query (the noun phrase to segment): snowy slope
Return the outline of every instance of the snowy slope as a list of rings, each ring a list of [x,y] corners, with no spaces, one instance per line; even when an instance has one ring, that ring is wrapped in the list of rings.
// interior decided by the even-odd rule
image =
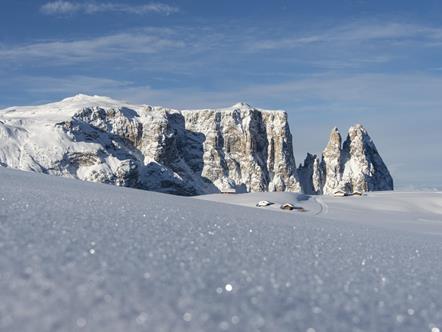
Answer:
[[[61,123],[70,121],[75,114],[85,108],[99,107],[107,111],[120,108],[130,108],[138,112],[145,110],[149,106],[141,105],[134,105],[100,96],[89,96],[80,94],[73,97],[67,98],[59,102],[36,106],[27,106],[13,107],[0,111],[0,161],[9,167],[25,170],[35,171],[41,173],[50,173],[74,178],[76,174],[70,174],[71,170],[56,166],[54,161],[64,161],[68,155],[98,155],[108,141],[97,138],[95,142],[91,142],[84,139],[80,140],[61,128]],[[118,163],[117,159],[109,156],[102,165],[88,165],[100,169],[106,168],[107,164]],[[85,130],[84,135],[89,134]]]
[[[319,215],[280,212],[155,193],[17,171],[0,167],[0,331],[309,331],[434,331],[442,326],[442,265],[439,258],[442,252],[442,220],[422,221],[419,228],[400,226],[394,211],[384,212],[378,208],[376,218],[384,217],[373,226],[369,217],[374,211],[361,200],[300,201],[299,204],[328,206]],[[430,196],[428,206],[418,203],[421,208],[435,216],[440,206],[440,197]],[[402,200],[386,194],[374,197],[385,206],[402,206]],[[350,219],[353,206],[366,216],[359,220]],[[427,201],[425,194],[421,194],[420,201]]]
[[[306,209],[302,216],[316,216],[335,221],[343,221],[366,225],[375,225],[402,230],[406,229],[415,232],[426,232],[440,233],[442,222],[442,192],[374,192],[366,193],[361,197],[357,196],[343,197],[321,196],[311,196],[298,193],[289,193],[283,192],[267,193],[252,193],[233,195],[214,194],[198,196],[198,199],[210,201],[257,208],[256,203],[261,200],[266,200],[275,204],[265,208],[267,210],[294,214],[290,211],[281,211],[280,205],[287,202]]]
[[[33,118],[42,119],[50,121],[60,121],[68,119],[81,109],[89,107],[100,107],[105,109],[120,108],[126,107],[138,111],[140,111],[149,106],[145,105],[138,105],[116,100],[103,96],[92,96],[81,94],[79,94],[72,97],[66,98],[58,102],[35,106],[27,106],[11,107],[2,111],[2,115],[5,119],[12,118],[30,119]]]

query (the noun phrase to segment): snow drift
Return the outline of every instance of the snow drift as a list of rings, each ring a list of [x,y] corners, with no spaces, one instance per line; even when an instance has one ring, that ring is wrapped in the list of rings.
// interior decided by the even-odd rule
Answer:
[[[258,193],[234,195],[201,196],[213,199],[235,200],[246,205],[259,199],[294,203],[305,207],[309,212],[300,213],[234,205],[86,182],[0,168],[0,331],[41,331],[193,331],[399,331],[404,332],[431,331],[442,326],[442,265],[438,258],[442,250],[441,194],[411,194],[387,193],[339,199],[332,197],[302,197],[293,193]]]

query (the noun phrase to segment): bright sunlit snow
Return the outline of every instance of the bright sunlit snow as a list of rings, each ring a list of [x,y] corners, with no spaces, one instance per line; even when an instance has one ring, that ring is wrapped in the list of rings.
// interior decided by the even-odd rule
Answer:
[[[440,331],[442,324],[442,265],[439,258],[442,252],[442,193],[375,193],[360,197],[312,197],[287,193],[264,193],[237,195],[218,195],[199,198],[186,198],[17,171],[0,168],[0,331],[337,331]],[[306,212],[280,210],[279,205],[286,202],[304,207]],[[263,199],[276,203],[264,208],[257,208],[254,204]]]

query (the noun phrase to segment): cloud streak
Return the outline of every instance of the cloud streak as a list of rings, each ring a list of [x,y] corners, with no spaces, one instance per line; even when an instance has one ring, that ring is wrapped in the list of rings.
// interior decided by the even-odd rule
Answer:
[[[349,24],[331,28],[327,31],[322,30],[315,33],[300,35],[285,36],[280,38],[265,39],[250,43],[250,47],[254,50],[264,50],[287,49],[326,44],[337,44],[385,42],[391,43],[394,42],[411,42],[418,41],[422,44],[423,42],[427,46],[438,46],[442,41],[442,29],[440,28],[415,24],[409,24],[397,22],[356,22],[358,23]]]
[[[0,59],[15,61],[21,61],[41,59],[51,60],[53,63],[65,65],[91,61],[104,60],[118,58],[125,58],[136,55],[151,55],[166,50],[182,48],[187,44],[183,41],[178,39],[167,29],[146,29],[142,31],[127,33],[121,33],[93,38],[83,39],[40,42],[6,48],[0,48]]]
[[[204,63],[218,69],[237,64],[251,57],[268,62],[266,66],[275,68],[273,59],[278,59],[279,64],[304,66],[318,70],[355,70],[361,68],[384,68],[396,60],[404,57],[407,51],[425,47],[437,48],[442,46],[442,28],[428,26],[386,22],[381,30],[378,24],[361,23],[352,25],[338,26],[328,30],[300,32],[295,36],[285,31],[281,38],[268,39],[272,32],[262,29],[259,35],[252,29],[244,29],[239,30],[208,27],[202,34],[200,29],[180,27],[164,28],[147,28],[88,38],[37,41],[20,45],[0,45],[0,67],[5,66],[9,63],[21,64],[25,62],[33,62],[40,67],[47,65],[73,65],[81,63],[95,63],[99,66],[104,61],[122,58],[124,63],[137,63],[138,67],[151,67],[153,63],[167,66],[198,69],[198,63]],[[60,10],[69,11],[74,4],[70,2],[61,2],[68,4]],[[263,52],[274,53],[274,57],[263,57]],[[265,66],[253,71],[263,73]],[[273,68],[272,75],[276,74]]]
[[[41,10],[44,14],[51,15],[65,15],[81,13],[90,15],[109,12],[139,15],[144,15],[152,13],[163,14],[168,15],[173,14],[179,11],[179,8],[177,7],[162,3],[154,3],[154,2],[141,5],[132,5],[121,3],[117,3],[109,2],[105,3],[87,2],[75,2],[63,0],[57,0],[55,1],[48,2],[41,6]]]

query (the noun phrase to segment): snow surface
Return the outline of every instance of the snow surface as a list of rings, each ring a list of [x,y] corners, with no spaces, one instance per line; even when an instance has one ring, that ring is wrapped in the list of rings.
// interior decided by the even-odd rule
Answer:
[[[41,165],[52,165],[52,160],[62,160],[67,151],[71,152],[96,154],[102,147],[99,140],[95,143],[77,142],[60,128],[54,125],[59,122],[71,120],[73,115],[86,107],[99,107],[104,109],[129,108],[141,113],[147,109],[147,105],[135,105],[101,96],[91,96],[80,94],[61,101],[37,106],[27,106],[11,107],[0,111],[0,160],[5,162],[9,167],[40,172],[48,172]]]
[[[173,196],[0,168],[0,331],[317,331],[436,331],[442,327],[442,234],[441,193],[413,194],[377,193],[362,197],[335,198],[327,197],[310,198],[288,193],[207,196],[206,200]],[[291,201],[308,209],[306,213],[234,205],[256,204],[258,198],[276,201]]]
[[[87,107],[99,107],[105,109],[113,109],[126,107],[137,111],[141,111],[149,106],[146,105],[138,105],[129,103],[122,101],[118,101],[108,97],[102,96],[92,96],[81,94],[79,94],[72,97],[66,98],[58,102],[35,106],[14,106],[0,111],[0,118],[6,119],[12,119],[16,120],[21,119],[41,119],[50,122],[66,120],[73,116],[77,112]]]
[[[256,201],[267,200],[276,204],[266,207],[266,210],[284,212],[293,214],[293,211],[281,211],[280,206],[284,203],[290,203],[305,209],[304,215],[311,215],[338,221],[343,221],[366,225],[374,225],[401,230],[406,229],[415,232],[426,232],[431,231],[442,235],[442,192],[373,192],[365,193],[362,197],[358,196],[342,197],[307,195],[299,193],[281,192],[262,192],[233,195],[214,194],[198,196],[198,199],[256,208]]]

